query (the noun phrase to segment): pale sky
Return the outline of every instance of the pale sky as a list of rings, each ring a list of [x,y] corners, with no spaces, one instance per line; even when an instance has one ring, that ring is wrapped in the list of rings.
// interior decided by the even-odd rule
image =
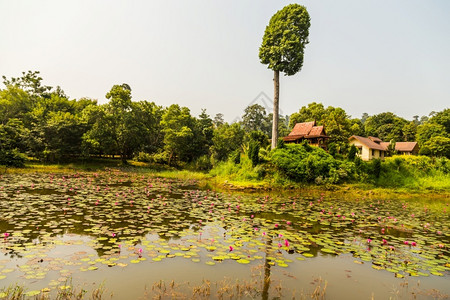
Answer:
[[[273,97],[272,71],[259,62],[258,54],[265,28],[274,13],[293,1],[255,0],[216,1],[208,0],[163,0],[159,1],[139,0],[63,0],[0,0],[0,75],[19,77],[22,71],[39,70],[46,85],[60,85],[71,99],[86,97],[98,99],[101,104],[106,102],[105,95],[114,84],[128,83],[131,87],[133,100],[148,100],[164,106],[175,103],[189,107],[194,115],[198,115],[203,107],[212,117],[220,111],[228,122],[243,114],[243,110],[262,92]],[[306,47],[303,67],[299,74],[281,77],[280,108],[284,114],[291,114],[312,101],[343,108],[353,117],[361,117],[363,111],[373,115],[388,110],[408,119],[415,115],[427,115],[432,111],[438,111],[450,107],[450,0],[398,0],[394,1],[372,0],[311,0],[296,2],[305,6],[311,17],[310,42]]]

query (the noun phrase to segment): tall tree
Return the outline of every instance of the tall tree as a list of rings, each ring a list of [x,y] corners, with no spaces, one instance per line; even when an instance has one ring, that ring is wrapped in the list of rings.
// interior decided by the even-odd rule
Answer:
[[[274,98],[272,136],[272,149],[276,148],[278,137],[279,99],[279,75],[280,71],[289,76],[293,75],[300,71],[303,64],[304,48],[308,41],[310,22],[310,17],[305,7],[297,4],[291,4],[286,6],[273,15],[265,31],[262,44],[259,50],[259,56],[261,63],[268,65],[268,68],[274,71]]]
[[[266,116],[266,111],[264,107],[258,104],[254,104],[245,108],[244,112],[245,112],[243,116],[242,117],[242,123],[243,127],[247,132],[256,131],[264,131],[263,124],[264,126],[264,120]]]

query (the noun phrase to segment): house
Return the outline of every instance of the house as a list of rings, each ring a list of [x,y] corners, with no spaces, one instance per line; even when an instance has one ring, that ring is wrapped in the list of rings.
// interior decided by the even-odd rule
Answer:
[[[306,140],[310,145],[320,147],[326,150],[327,148],[327,142],[329,138],[326,134],[323,126],[316,126],[316,121],[311,121],[313,122],[296,123],[294,127],[288,136],[283,137],[284,143],[300,143]]]
[[[386,156],[388,151],[389,142],[384,142],[380,139],[376,137],[363,137],[355,135],[349,138],[349,145],[355,145],[358,150],[358,156],[363,160],[367,161],[375,158],[384,159]],[[395,150],[400,154],[409,155],[414,155],[418,154],[418,146],[417,142],[396,142],[395,146]]]

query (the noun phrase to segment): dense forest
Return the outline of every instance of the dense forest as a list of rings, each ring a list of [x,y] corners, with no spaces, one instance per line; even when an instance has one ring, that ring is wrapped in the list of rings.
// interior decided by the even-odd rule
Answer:
[[[378,137],[385,141],[418,141],[421,155],[434,162],[438,157],[450,158],[450,109],[431,113],[427,116],[414,116],[413,120],[407,120],[390,112],[371,115],[364,113],[361,118],[351,118],[342,108],[329,106],[314,102],[302,107],[290,116],[280,116],[279,136],[286,136],[295,123],[315,120],[320,125],[324,125],[330,138],[328,152],[305,145],[285,145],[281,142],[278,148],[271,151],[269,146],[272,127],[272,114],[268,114],[263,106],[254,104],[246,108],[239,122],[228,124],[220,113],[211,118],[204,109],[198,117],[191,115],[189,108],[174,104],[166,108],[146,100],[132,101],[132,89],[128,84],[114,85],[106,94],[109,103],[99,105],[96,100],[85,98],[71,100],[59,86],[55,87],[45,86],[38,72],[27,71],[20,77],[9,79],[3,76],[4,89],[0,91],[0,165],[22,166],[28,158],[45,162],[60,163],[74,159],[88,159],[94,157],[120,157],[124,163],[129,159],[206,171],[214,168],[219,170],[229,163],[240,164],[242,158],[247,157],[260,178],[270,168],[274,168],[293,180],[302,181],[317,181],[338,177],[331,181],[336,182],[350,174],[360,174],[366,165],[380,164],[375,162],[365,163],[358,161],[354,152],[348,145],[348,138],[353,135]],[[347,170],[345,176],[340,173],[349,168],[357,168],[352,171]],[[265,166],[259,172],[257,167],[268,162]],[[291,165],[293,160],[299,165]]]

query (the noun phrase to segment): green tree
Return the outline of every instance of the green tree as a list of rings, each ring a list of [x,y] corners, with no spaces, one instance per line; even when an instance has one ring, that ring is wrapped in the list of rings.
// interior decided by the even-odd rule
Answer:
[[[27,122],[27,115],[32,108],[33,102],[29,94],[17,86],[9,85],[4,90],[0,90],[0,124],[6,124],[10,118],[17,118]]]
[[[450,134],[450,109],[448,108],[440,112],[435,113],[429,120],[430,123],[437,124],[444,126],[445,130],[447,134]]]
[[[225,124],[224,117],[225,116],[221,113],[217,113],[214,118],[213,123],[216,128],[221,126]]]
[[[194,141],[195,157],[199,157],[203,155],[208,155],[213,142],[212,141],[214,128],[213,121],[210,117],[206,112],[206,109],[202,109],[201,113],[195,121],[194,132]]]
[[[268,68],[274,71],[274,98],[272,136],[272,149],[276,148],[278,137],[279,97],[279,73],[282,72],[286,75],[290,76],[295,74],[301,70],[303,64],[304,48],[308,41],[310,22],[310,17],[305,7],[297,4],[291,4],[286,6],[273,15],[264,33],[262,44],[259,50],[259,56],[261,63],[268,65]]]
[[[417,130],[416,139],[419,144],[419,146],[422,146],[432,138],[438,136],[447,137],[447,134],[444,126],[441,125],[428,122],[422,125],[418,126]]]
[[[450,158],[450,139],[449,137],[441,136],[433,136],[426,142],[424,144],[423,148],[429,150],[429,154],[433,156],[440,157],[445,157]]]
[[[415,141],[417,130],[417,124],[413,121],[410,122],[405,124],[402,129],[403,135],[403,140],[406,141]]]
[[[319,123],[321,123],[323,119],[324,120],[326,112],[325,108],[322,103],[320,103],[312,102],[307,105],[300,108],[299,112],[295,113],[293,113],[290,117],[289,123],[289,127],[294,127],[296,123],[308,122],[315,121]]]
[[[404,119],[397,116],[391,112],[385,112],[369,117],[364,123],[365,131],[367,135],[377,137],[384,141],[388,141],[394,139],[397,141],[404,141],[404,135],[403,130],[404,126],[409,122]]]
[[[92,127],[83,137],[84,142],[88,149],[99,151],[102,153],[114,155],[119,155],[125,164],[127,158],[131,157],[138,148],[140,143],[142,131],[142,122],[135,116],[136,109],[131,100],[131,88],[126,84],[114,85],[105,97],[110,100],[107,104],[99,106],[97,109],[89,109],[90,119],[94,118],[95,122]]]
[[[245,108],[244,113],[242,117],[242,125],[244,129],[248,132],[255,131],[264,131],[264,123],[266,116],[266,111],[264,107],[258,104],[254,104]]]
[[[238,123],[234,123],[230,125],[226,123],[224,125],[214,130],[213,137],[213,144],[211,148],[211,151],[215,160],[219,161],[223,161],[227,159],[232,152],[238,150],[242,145],[244,140],[245,132]]]
[[[167,108],[162,117],[161,123],[164,136],[164,148],[168,155],[169,159],[168,163],[171,165],[175,163],[179,160],[184,161],[192,160],[193,156],[193,144],[195,119],[191,116],[190,111],[187,107],[181,107],[178,105],[174,104]]]
[[[29,94],[34,97],[39,96],[45,96],[53,88],[49,86],[42,85],[43,78],[39,76],[40,72],[38,71],[29,71],[27,72],[22,72],[22,76],[14,78],[8,79],[4,76],[2,76],[4,85],[7,86],[15,86],[20,88]]]
[[[163,148],[164,144],[164,135],[162,131],[162,127],[161,122],[164,111],[162,107],[157,105],[153,102],[143,101],[133,102],[133,113],[135,121],[139,123],[138,125],[141,130],[139,137],[139,142],[138,150],[147,153],[151,154],[159,152]]]

